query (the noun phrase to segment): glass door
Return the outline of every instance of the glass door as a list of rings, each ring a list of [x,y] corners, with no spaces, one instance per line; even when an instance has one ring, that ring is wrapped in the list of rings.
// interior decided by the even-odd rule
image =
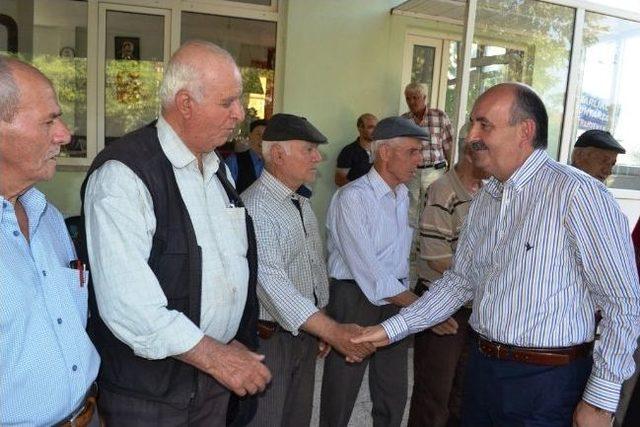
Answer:
[[[406,37],[403,67],[402,84],[402,91],[404,91],[404,87],[411,82],[417,82],[424,83],[427,87],[429,91],[428,100],[430,106],[439,108],[441,63],[443,40],[410,34]],[[403,95],[400,102],[399,112],[403,113],[407,111],[407,107]]]
[[[102,75],[98,82],[98,150],[125,134],[153,121],[158,115],[160,108],[158,93],[165,65],[170,55],[170,38],[171,10],[106,4],[100,4],[99,13],[99,46],[101,50],[98,66]]]

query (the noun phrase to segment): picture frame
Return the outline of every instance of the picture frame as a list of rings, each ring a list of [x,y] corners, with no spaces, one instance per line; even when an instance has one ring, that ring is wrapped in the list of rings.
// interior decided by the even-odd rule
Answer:
[[[139,37],[116,36],[114,39],[115,47],[115,60],[140,60],[140,41]]]

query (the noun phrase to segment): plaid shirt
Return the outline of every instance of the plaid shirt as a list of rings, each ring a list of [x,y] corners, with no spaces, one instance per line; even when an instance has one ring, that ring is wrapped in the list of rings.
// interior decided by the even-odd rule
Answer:
[[[308,199],[294,192],[283,184],[265,169],[256,182],[242,193],[242,198],[255,224],[258,254],[258,286],[257,291],[260,302],[260,319],[276,322],[285,329],[296,335],[304,322],[312,315],[328,304],[328,280],[322,245],[317,220]],[[297,200],[300,204],[301,212],[292,201]]]
[[[412,120],[419,126],[427,129],[430,134],[430,140],[422,140],[422,147],[423,165],[426,166],[436,164],[446,160],[446,153],[450,153],[453,138],[452,125],[446,113],[438,109],[427,108],[422,120],[419,123],[412,112],[408,112],[402,115],[402,117]]]

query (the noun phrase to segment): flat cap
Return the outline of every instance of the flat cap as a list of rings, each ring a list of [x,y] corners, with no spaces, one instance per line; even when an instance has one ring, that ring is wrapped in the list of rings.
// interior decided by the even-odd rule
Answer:
[[[278,113],[272,116],[269,120],[262,137],[262,141],[278,141],[301,140],[319,144],[328,143],[327,138],[306,119],[306,118],[289,114]]]
[[[372,135],[373,140],[380,140],[389,139],[397,137],[411,137],[423,140],[429,140],[430,136],[427,130],[417,125],[411,120],[396,116],[392,116],[383,119],[379,121]]]
[[[580,135],[575,144],[575,147],[592,147],[614,151],[620,154],[624,154],[627,152],[608,131],[593,129],[594,130],[589,130]]]

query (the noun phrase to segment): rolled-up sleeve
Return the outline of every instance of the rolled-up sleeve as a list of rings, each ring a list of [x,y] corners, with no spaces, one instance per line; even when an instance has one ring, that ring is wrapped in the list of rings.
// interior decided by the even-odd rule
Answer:
[[[203,332],[182,313],[167,308],[167,299],[156,277],[147,263],[150,253],[156,225],[150,193],[133,171],[120,162],[108,161],[93,173],[87,183],[84,205],[88,252],[96,297],[101,318],[116,337],[132,348],[136,355],[149,359],[160,359],[181,354],[193,348],[203,337]]]

